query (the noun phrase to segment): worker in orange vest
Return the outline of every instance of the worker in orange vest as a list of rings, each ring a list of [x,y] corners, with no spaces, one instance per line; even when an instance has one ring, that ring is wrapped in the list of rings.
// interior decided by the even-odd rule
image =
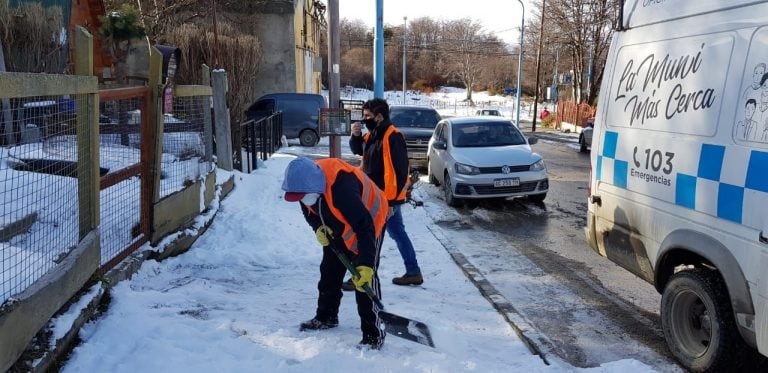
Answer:
[[[293,202],[299,201],[304,217],[315,232],[317,240],[323,246],[323,255],[320,267],[319,293],[315,317],[301,324],[300,330],[323,330],[338,326],[338,312],[342,294],[341,286],[347,269],[333,251],[338,251],[349,258],[361,276],[353,278],[356,299],[363,337],[358,346],[379,350],[383,344],[385,335],[378,314],[378,307],[365,292],[363,286],[368,285],[376,296],[380,298],[380,285],[377,273],[382,237],[387,218],[388,208],[387,200],[373,182],[358,168],[336,158],[313,161],[305,157],[299,157],[289,163],[286,169],[282,188],[285,192],[284,199]]]

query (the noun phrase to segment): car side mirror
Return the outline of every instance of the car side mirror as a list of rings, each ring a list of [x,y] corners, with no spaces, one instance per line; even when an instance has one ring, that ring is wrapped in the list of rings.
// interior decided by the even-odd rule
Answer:
[[[441,141],[435,141],[433,144],[433,148],[441,150],[445,150],[447,149],[447,145],[445,142]]]
[[[538,142],[538,138],[536,137],[529,137],[528,140],[529,145],[532,145],[537,143]]]

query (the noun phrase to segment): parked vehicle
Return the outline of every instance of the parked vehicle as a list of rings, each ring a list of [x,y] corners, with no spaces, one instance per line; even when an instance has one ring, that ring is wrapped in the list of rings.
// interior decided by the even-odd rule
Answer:
[[[508,120],[492,117],[468,117],[442,120],[437,126],[429,142],[428,165],[428,174],[429,182],[436,185],[443,185],[446,203],[451,206],[457,206],[462,199],[498,198],[526,196],[533,201],[541,202],[545,199],[548,189],[548,178],[546,168],[542,157],[532,151],[529,145],[536,142],[535,138],[528,139]]]
[[[693,371],[747,371],[739,366],[756,350],[768,357],[768,127],[764,126],[768,118],[768,2],[739,0],[702,2],[693,7],[682,7],[672,1],[626,1],[621,29],[616,31],[608,54],[595,123],[586,236],[591,248],[654,285],[661,294],[661,327],[671,352],[684,367]]]
[[[390,108],[390,119],[405,137],[409,160],[412,167],[422,167],[426,166],[427,160],[427,146],[435,127],[441,118],[434,108],[422,106],[392,105]]]
[[[498,110],[492,109],[483,109],[481,110],[477,110],[475,114],[475,115],[482,116],[502,116],[500,112]]]
[[[583,128],[579,136],[580,153],[587,152],[591,149],[592,145],[592,140],[594,128],[594,118],[590,118],[587,122],[587,126]]]
[[[246,110],[246,120],[252,119],[257,120],[268,116],[278,111],[282,111],[282,128],[284,136],[288,139],[298,138],[302,146],[313,146],[319,142],[318,128],[321,108],[328,108],[327,102],[324,97],[318,94],[298,93],[273,93],[262,96]]]

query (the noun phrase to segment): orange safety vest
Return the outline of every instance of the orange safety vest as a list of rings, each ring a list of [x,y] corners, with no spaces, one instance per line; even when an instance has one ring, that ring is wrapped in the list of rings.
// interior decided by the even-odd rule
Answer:
[[[406,181],[402,189],[398,194],[397,187],[397,179],[391,156],[389,139],[392,133],[400,133],[393,123],[387,129],[383,137],[383,153],[382,158],[384,165],[384,194],[387,200],[398,201],[403,201],[406,199],[406,195],[410,182],[409,177],[406,176]],[[370,136],[370,131],[364,135],[363,139],[366,144]],[[364,157],[361,162],[360,169],[363,169]]]
[[[333,195],[331,189],[339,173],[343,171],[353,174],[359,179],[362,185],[362,191],[361,198],[366,208],[372,216],[375,231],[374,236],[379,237],[383,232],[387,217],[388,211],[388,205],[387,200],[375,184],[359,169],[341,160],[334,158],[329,158],[316,161],[326,176],[326,188],[324,194],[327,205],[333,215],[343,224],[344,228],[341,236],[348,250],[358,255],[358,244],[357,237],[351,226],[342,214],[335,206],[333,202]]]

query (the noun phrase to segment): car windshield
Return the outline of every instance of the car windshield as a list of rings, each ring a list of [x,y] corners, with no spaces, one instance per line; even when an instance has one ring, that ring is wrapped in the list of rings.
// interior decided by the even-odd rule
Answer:
[[[390,114],[390,120],[397,128],[404,127],[434,129],[441,118],[436,111],[430,109],[410,108],[393,108]]]
[[[516,145],[522,145],[526,143],[524,136],[513,126],[511,122],[476,122],[474,123],[462,123],[454,124],[452,128],[452,144],[456,147],[486,147]]]

